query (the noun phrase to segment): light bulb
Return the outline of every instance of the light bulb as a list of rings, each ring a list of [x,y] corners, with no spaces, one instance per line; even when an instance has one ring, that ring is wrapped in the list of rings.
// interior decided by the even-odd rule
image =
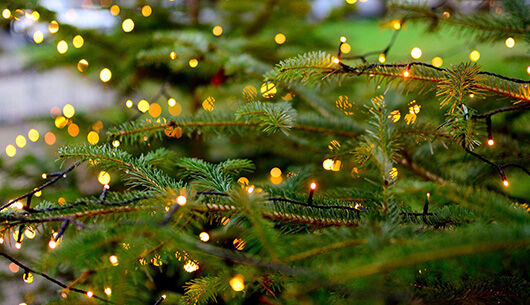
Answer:
[[[489,146],[493,146],[494,144],[494,140],[490,138],[490,140],[489,138],[487,142]]]

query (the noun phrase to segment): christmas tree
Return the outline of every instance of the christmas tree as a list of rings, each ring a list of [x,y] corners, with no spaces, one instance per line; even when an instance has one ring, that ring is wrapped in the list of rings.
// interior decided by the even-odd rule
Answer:
[[[22,185],[6,183],[0,193],[0,255],[14,274],[1,275],[6,282],[25,282],[35,286],[19,304],[484,304],[529,303],[529,189],[529,80],[530,7],[525,0],[487,1],[468,13],[456,2],[441,1],[430,7],[424,2],[392,1],[386,4],[386,14],[377,20],[359,18],[364,1],[348,0],[319,19],[314,2],[300,0],[232,1],[92,1],[86,1],[61,15],[59,11],[38,1],[12,1],[0,8],[5,28],[26,20],[31,25],[25,34],[34,44],[24,49],[29,59],[25,65],[42,69],[66,66],[116,92],[116,102],[95,111],[76,111],[75,101],[55,110],[44,139],[54,157],[32,153],[19,158],[15,144],[6,145],[7,161],[0,166],[8,179],[24,177]],[[82,27],[83,12],[92,10],[110,15],[114,23],[104,28]],[[16,138],[19,149],[27,145],[25,136]],[[27,135],[38,142],[38,130]]]

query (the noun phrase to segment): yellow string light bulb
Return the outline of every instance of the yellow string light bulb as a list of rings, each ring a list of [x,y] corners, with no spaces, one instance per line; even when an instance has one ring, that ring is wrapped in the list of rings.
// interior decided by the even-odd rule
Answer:
[[[92,298],[94,295],[95,294],[91,291],[87,291],[86,294],[88,298]]]
[[[242,275],[238,274],[230,279],[229,283],[232,289],[237,292],[243,291],[245,289],[244,280]]]
[[[131,100],[127,100],[125,104],[127,108],[132,108],[133,104],[133,102]]]
[[[506,47],[511,48],[513,48],[515,46],[515,42],[514,38],[510,37],[506,39],[505,42]]]
[[[351,50],[351,46],[347,43],[343,43],[340,47],[341,52],[346,54],[350,52]]]
[[[99,135],[98,133],[94,131],[90,131],[87,136],[87,140],[89,144],[94,145],[96,145],[99,141]]]
[[[11,16],[11,12],[10,10],[6,8],[6,10],[5,8],[2,12],[2,17],[5,19],[9,19]]]
[[[113,5],[110,7],[110,11],[111,15],[116,16],[120,13],[120,9],[118,5]]]
[[[176,55],[177,55],[175,51],[171,51],[170,54],[170,59],[175,60],[176,59]]]
[[[187,198],[185,196],[181,195],[177,197],[176,201],[178,205],[183,206],[187,203]]]
[[[380,54],[378,60],[380,63],[384,63],[386,61],[386,57],[385,54],[381,53],[383,54]]]
[[[49,23],[48,28],[49,32],[53,34],[58,32],[59,30],[59,25],[57,21],[54,20]]]
[[[68,50],[68,45],[66,41],[62,40],[60,40],[57,44],[57,51],[61,54],[65,54]]]
[[[443,59],[442,58],[437,56],[432,59],[432,65],[436,67],[441,67],[443,63]]]
[[[490,140],[489,138],[487,142],[489,146],[493,146],[494,144],[494,140],[490,138]]]
[[[194,58],[190,59],[188,63],[191,68],[194,68],[198,66],[198,60]]]
[[[317,186],[318,185],[314,182],[313,181],[310,185],[310,189],[313,190],[315,190]]]
[[[22,135],[18,135],[15,140],[16,145],[21,148],[23,148],[26,144],[27,143],[26,138]]]
[[[15,244],[15,248],[18,250],[21,249],[21,243],[20,242],[16,242]]]
[[[349,4],[354,4],[358,1],[356,0],[346,0],[346,3]]]
[[[277,89],[274,83],[273,83],[269,81],[264,83],[263,83],[261,87],[260,88],[260,92],[264,98],[273,98],[277,92]]]
[[[40,44],[44,39],[44,36],[42,32],[40,31],[35,31],[33,34],[33,39],[36,44]]]
[[[199,238],[202,242],[206,242],[205,243],[209,241],[210,237],[208,233],[206,232],[202,232],[199,234]]]
[[[132,19],[128,18],[122,22],[122,27],[123,31],[127,33],[132,31],[134,28],[134,21]]]
[[[142,15],[145,17],[149,17],[152,13],[152,8],[148,5],[144,5],[141,10]]]
[[[110,183],[111,179],[111,177],[109,173],[105,171],[101,171],[98,175],[98,182],[103,185],[108,185]]]
[[[79,72],[85,72],[88,66],[88,61],[86,59],[82,59],[80,60],[79,60],[77,64],[77,68]]]
[[[14,157],[16,154],[16,149],[14,145],[13,145],[10,144],[6,146],[5,151],[7,156],[10,157]]]
[[[173,98],[169,98],[168,101],[167,100],[169,106],[172,107],[176,105],[176,100]]]
[[[277,44],[280,45],[284,43],[285,43],[286,39],[286,37],[283,33],[279,33],[275,35],[274,39]]]
[[[106,295],[110,297],[112,293],[112,289],[111,288],[107,286],[106,288],[105,286],[104,292]]]
[[[340,62],[339,58],[335,57],[333,57],[332,61],[334,62],[332,63],[339,64]]]
[[[476,50],[472,50],[474,51],[470,52],[469,57],[471,61],[475,62],[479,60],[480,58],[480,53]]]
[[[32,228],[28,228],[24,231],[24,235],[29,239],[33,239],[36,235],[36,233],[34,229]]]
[[[101,70],[99,76],[101,81],[103,82],[107,82],[111,79],[112,75],[111,69],[105,68]]]
[[[118,257],[115,255],[111,255],[109,258],[110,263],[114,266],[118,266],[119,264]]]
[[[253,193],[255,189],[254,186],[249,186],[247,190],[247,191],[249,194]]]
[[[271,169],[270,174],[273,177],[280,177],[282,174],[282,170],[277,167],[275,167]]]
[[[150,107],[149,103],[145,100],[141,100],[138,104],[137,106],[138,110],[142,112],[143,113],[147,112],[148,111]]]
[[[410,76],[410,72],[407,70],[406,69],[403,73],[404,78],[405,77],[409,77]]]
[[[63,110],[63,115],[67,118],[72,118],[74,116],[75,112],[75,108],[70,104],[67,104],[63,107],[62,112]]]
[[[48,244],[48,247],[51,249],[55,249],[57,247],[57,243],[52,239],[51,239]]]
[[[28,137],[30,141],[35,142],[39,139],[39,132],[35,129],[30,129],[28,133]]]
[[[401,22],[399,20],[395,20],[393,21],[392,22],[392,26],[394,29],[395,30],[400,30],[401,28]]]
[[[507,179],[503,179],[503,185],[506,187],[510,186],[509,185],[509,183]]]
[[[218,36],[222,35],[223,31],[223,28],[220,26],[219,25],[215,26],[212,30],[212,32],[214,36]]]
[[[410,52],[412,58],[415,59],[419,59],[421,57],[422,53],[421,49],[419,47],[415,47],[411,50],[411,54]]]
[[[119,140],[115,140],[112,142],[112,146],[116,148],[119,147],[120,143],[120,141]]]

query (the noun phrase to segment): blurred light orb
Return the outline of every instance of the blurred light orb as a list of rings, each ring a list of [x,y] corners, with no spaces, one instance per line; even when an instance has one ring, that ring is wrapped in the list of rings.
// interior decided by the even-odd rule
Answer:
[[[98,133],[94,131],[90,131],[87,136],[87,141],[92,145],[96,145],[99,141],[99,135]]]
[[[127,100],[125,104],[127,108],[132,108],[133,104],[132,100]]]
[[[505,42],[506,47],[511,48],[513,48],[515,45],[515,40],[511,37],[510,37],[506,39]]]
[[[26,144],[27,143],[26,138],[22,135],[18,135],[15,140],[16,145],[21,148],[23,148]]]
[[[103,185],[107,185],[110,183],[111,179],[111,177],[109,173],[105,171],[101,171],[98,175],[98,182]],[[116,256],[116,260],[117,262],[117,258]],[[112,255],[111,258],[113,257]],[[111,261],[112,263],[112,260]]]
[[[75,137],[79,134],[79,126],[77,124],[73,123],[68,126],[67,131],[70,136]]]
[[[145,100],[141,100],[138,104],[137,106],[138,110],[142,112],[143,113],[147,112],[150,108],[150,107],[149,103]]]
[[[275,167],[271,169],[270,174],[273,177],[280,177],[282,174],[282,170],[277,167]]]
[[[84,40],[82,36],[80,35],[75,35],[73,39],[73,46],[76,48],[81,48],[84,44]]]
[[[473,50],[469,55],[470,60],[474,62],[478,61],[480,58],[480,54],[477,50]]]
[[[6,146],[5,151],[7,156],[10,157],[14,157],[16,154],[16,147],[13,145],[10,144]]]
[[[169,98],[168,100],[168,104],[171,108],[172,107],[176,105],[176,100],[173,98]]]
[[[70,104],[66,104],[63,108],[62,110],[63,114],[66,118],[72,118],[74,116],[75,112],[75,108]]]
[[[142,15],[145,17],[149,17],[152,13],[152,8],[148,5],[144,5],[141,10]]]
[[[28,137],[30,141],[35,142],[39,139],[39,132],[35,129],[30,129],[28,133]]]
[[[223,28],[221,26],[217,25],[218,26],[215,26],[212,30],[213,35],[218,36],[222,35],[223,31]]]
[[[229,283],[232,289],[237,292],[243,291],[245,289],[244,280],[242,275],[239,274],[230,279]]]
[[[437,56],[432,59],[432,65],[436,67],[441,67],[443,63],[443,59],[442,58]]]
[[[176,58],[176,52],[175,51],[171,51],[170,54],[170,59],[175,60]]]
[[[354,4],[358,1],[356,0],[346,0],[346,3],[349,4]]]
[[[274,39],[277,44],[280,45],[284,43],[285,43],[286,39],[286,37],[283,33],[279,33],[275,35]]]
[[[120,9],[118,5],[112,5],[110,8],[110,12],[112,16],[116,16],[120,13]]]
[[[2,17],[5,19],[9,19],[11,16],[11,12],[10,10],[6,8],[6,10],[5,8],[2,12]]]
[[[422,53],[421,49],[418,47],[414,47],[411,51],[411,57],[415,59],[419,59],[421,57]]]
[[[83,72],[85,72],[88,66],[88,61],[86,59],[82,59],[78,61],[77,66],[78,71],[82,73]]]
[[[351,50],[351,46],[347,43],[343,43],[340,48],[342,53],[348,54]]]
[[[379,56],[378,60],[380,63],[384,63],[386,61],[386,57],[385,54],[381,53]]]
[[[188,64],[190,64],[188,65],[192,68],[194,68],[198,66],[198,60],[194,58],[192,59],[190,59]]]
[[[205,243],[209,241],[210,237],[208,233],[206,232],[202,232],[199,234],[199,238],[202,242],[206,242]]]
[[[112,75],[112,71],[107,68],[105,68],[100,71],[100,75],[99,76],[101,81],[103,82],[107,82],[111,79]]]
[[[57,33],[59,30],[59,25],[57,21],[54,20],[50,22],[48,26],[48,29],[51,34]]]
[[[132,19],[128,18],[122,22],[122,27],[123,31],[127,33],[132,31],[134,28],[134,23]]]
[[[52,145],[55,143],[56,139],[55,135],[51,132],[47,132],[45,135],[44,139],[46,144],[51,146]]]
[[[66,41],[62,40],[60,40],[57,44],[57,51],[61,54],[63,54],[67,52],[68,50],[68,45]]]
[[[44,38],[44,36],[42,32],[41,31],[37,31],[33,33],[33,39],[36,44],[39,44],[43,42]]]

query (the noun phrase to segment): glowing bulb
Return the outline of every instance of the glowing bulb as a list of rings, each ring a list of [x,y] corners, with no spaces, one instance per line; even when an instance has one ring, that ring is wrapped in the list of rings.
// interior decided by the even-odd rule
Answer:
[[[106,288],[105,286],[104,292],[106,295],[110,297],[112,293],[112,292],[111,288],[107,286]]]
[[[27,143],[26,138],[22,135],[18,135],[15,140],[16,145],[21,148],[23,148],[26,144]]]
[[[177,201],[176,199],[178,205],[183,206],[187,203],[187,198],[185,196],[181,195],[177,197]]]
[[[170,57],[172,60],[176,59],[176,52],[175,51],[171,51],[170,53]]]
[[[212,30],[213,35],[218,36],[220,36],[223,32],[223,30],[221,26],[215,26]]]
[[[9,19],[11,17],[11,13],[9,9],[8,10],[7,8],[3,10],[2,13],[2,17],[5,19]]]
[[[504,179],[503,182],[504,186],[507,187],[509,186],[509,183],[507,179]]]
[[[143,113],[147,112],[148,111],[150,107],[149,103],[145,100],[141,100],[138,104],[137,106],[138,110],[142,112]]]
[[[39,132],[35,129],[30,129],[28,133],[28,137],[30,141],[35,142],[39,139]]]
[[[529,74],[530,76],[530,66],[527,66],[527,74]]]
[[[443,59],[440,57],[434,57],[432,60],[432,65],[436,67],[441,67],[443,63]]]
[[[112,146],[116,148],[119,147],[120,143],[119,140],[115,140],[112,142]]]
[[[199,265],[196,263],[190,260],[189,259],[183,267],[186,272],[191,273],[199,269]]]
[[[198,60],[194,58],[192,59],[190,59],[189,62],[189,66],[192,68],[194,68],[198,66]]]
[[[409,77],[410,76],[410,72],[407,70],[406,69],[403,73],[404,78],[405,77]]]
[[[145,17],[149,17],[152,13],[152,8],[148,5],[144,5],[141,10],[142,15]]]
[[[92,291],[87,291],[86,294],[88,298],[92,298],[93,296],[94,295]]]
[[[506,47],[511,48],[513,48],[515,44],[515,40],[511,37],[510,37],[506,39],[505,42]]]
[[[131,32],[134,28],[134,23],[132,19],[128,18],[122,22],[122,28],[124,32]]]
[[[130,100],[127,100],[126,103],[125,102],[127,108],[132,108],[133,104],[134,103]]]
[[[106,185],[110,183],[111,177],[109,173],[105,171],[101,171],[98,176],[98,182],[103,185]]]
[[[378,60],[380,63],[384,63],[386,61],[386,57],[385,54],[380,54]]]
[[[493,146],[494,144],[494,140],[490,138],[490,140],[489,138],[487,142],[489,146]]]
[[[477,50],[473,50],[470,54],[469,56],[470,60],[475,62],[479,60],[480,56],[480,54]]]
[[[395,20],[392,22],[392,26],[395,30],[399,30],[401,27],[401,22],[399,20]]]
[[[21,243],[20,242],[16,242],[15,244],[15,248],[17,249],[21,249]]]
[[[82,36],[80,35],[75,35],[73,39],[73,46],[76,48],[81,48],[84,44],[84,40]]]
[[[230,279],[229,283],[231,287],[234,291],[239,292],[245,289],[244,280],[242,275],[239,274]]]
[[[331,159],[327,159],[323,161],[323,168],[326,170],[331,170],[333,167],[334,161]]]
[[[40,31],[35,31],[33,35],[33,39],[36,44],[40,44],[43,41],[44,37],[43,33]]]
[[[101,81],[103,82],[107,82],[111,79],[112,75],[112,71],[107,68],[105,68],[100,71],[100,75],[99,76]]]
[[[57,246],[57,244],[53,239],[49,241],[48,245],[50,249],[55,249]]]
[[[66,104],[63,108],[63,113],[66,118],[70,118],[74,116],[75,112],[75,108],[70,104]]]
[[[53,34],[58,32],[59,28],[59,25],[57,21],[54,20],[50,22],[48,28],[49,32]]]
[[[20,210],[23,208],[23,203],[21,201],[17,201],[11,204],[11,206],[12,208]]]
[[[165,295],[160,296],[164,299],[166,299],[167,296]]]
[[[90,131],[87,136],[87,140],[89,144],[94,145],[96,145],[99,141],[99,135],[98,133],[94,131]]]
[[[210,238],[209,234],[206,232],[201,232],[199,235],[199,239],[203,242],[208,242]]]
[[[430,192],[427,192],[426,195],[429,200],[430,197]]]
[[[286,40],[286,36],[284,34],[280,33],[279,33],[275,35],[274,39],[277,44],[281,45],[281,44],[285,43]]]
[[[345,43],[347,40],[348,39],[344,36],[341,36],[340,38],[340,42]]]
[[[313,181],[310,185],[310,189],[313,190],[315,190],[317,186],[318,185],[314,182]]]
[[[422,53],[421,49],[417,47],[414,47],[411,51],[411,57],[415,59],[419,59],[421,57]]]
[[[118,258],[116,255],[113,255],[109,257],[109,259],[110,263],[114,266],[118,266],[119,265]]]
[[[86,59],[82,59],[78,61],[77,68],[79,72],[85,72],[87,67],[88,67],[88,61]]]
[[[168,104],[171,108],[172,107],[176,105],[176,100],[174,98],[170,98],[169,100],[168,98]]]
[[[4,241],[3,237],[0,237],[0,244],[3,244],[4,242]]]
[[[340,47],[341,52],[346,54],[350,52],[351,50],[351,46],[347,43],[343,43]]]
[[[341,63],[340,62],[339,58],[335,57],[333,57],[333,63],[337,64]]]
[[[254,189],[255,190],[253,186],[249,186],[251,187],[248,187],[247,191],[249,194],[253,193]]]
[[[110,11],[111,15],[116,16],[120,13],[120,9],[118,5],[113,5],[110,7]]]
[[[60,40],[57,44],[57,51],[61,54],[63,54],[67,52],[68,48],[68,44],[64,40]]]
[[[273,167],[275,168],[271,169],[270,174],[272,177],[280,177],[282,175],[282,171],[277,167]]]
[[[36,233],[34,229],[29,228],[27,229],[26,229],[24,233],[27,238],[29,239],[33,239],[36,235]]]

